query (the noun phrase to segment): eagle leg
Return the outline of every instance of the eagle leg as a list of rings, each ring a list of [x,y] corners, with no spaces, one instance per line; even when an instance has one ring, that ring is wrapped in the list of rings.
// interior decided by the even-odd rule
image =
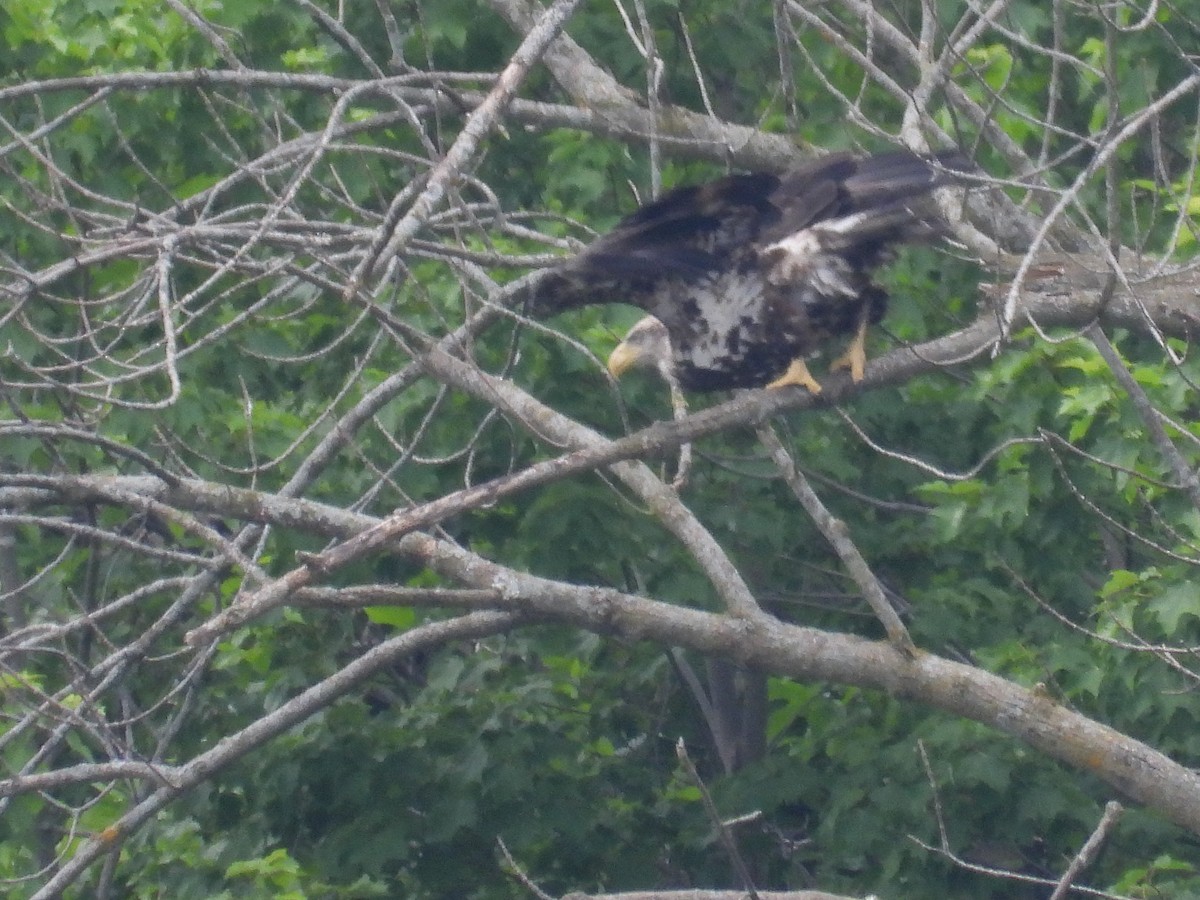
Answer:
[[[765,386],[769,389],[775,389],[791,385],[798,385],[806,388],[814,395],[821,393],[822,388],[809,371],[803,359],[798,357],[792,361],[784,374]]]
[[[843,354],[833,360],[830,366],[831,372],[849,368],[852,381],[856,383],[861,382],[864,376],[866,360],[865,342],[868,325],[867,315],[864,310],[854,337]]]

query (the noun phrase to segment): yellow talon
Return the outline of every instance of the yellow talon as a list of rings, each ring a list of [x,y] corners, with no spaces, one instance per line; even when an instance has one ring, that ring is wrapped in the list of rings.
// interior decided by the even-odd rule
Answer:
[[[814,395],[821,393],[822,387],[811,374],[802,358],[797,358],[792,361],[784,374],[765,386],[769,389],[775,389],[791,385],[798,385],[806,388]]]
[[[864,376],[866,360],[865,342],[868,324],[865,315],[861,320],[855,335],[844,353],[831,362],[830,368],[831,372],[849,368],[852,381],[856,383],[861,382]]]

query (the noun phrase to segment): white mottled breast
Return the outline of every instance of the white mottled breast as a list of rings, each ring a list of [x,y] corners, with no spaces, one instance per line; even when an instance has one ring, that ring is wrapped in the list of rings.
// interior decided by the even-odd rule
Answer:
[[[766,331],[765,315],[767,310],[763,295],[764,283],[756,272],[725,270],[686,286],[687,298],[680,307],[686,312],[694,304],[696,314],[687,315],[688,324],[695,326],[679,349],[689,357],[693,366],[706,369],[725,369],[729,358],[741,356],[749,345],[763,341]],[[698,328],[701,321],[707,323],[707,329]]]

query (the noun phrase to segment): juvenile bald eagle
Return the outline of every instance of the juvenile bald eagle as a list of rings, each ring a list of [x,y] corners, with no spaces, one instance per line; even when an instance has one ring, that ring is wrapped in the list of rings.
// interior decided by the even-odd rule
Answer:
[[[820,391],[803,360],[838,336],[851,336],[848,350],[834,362],[834,368],[848,368],[855,382],[863,378],[866,327],[882,318],[888,297],[870,277],[896,244],[930,239],[942,233],[945,226],[931,195],[934,188],[953,182],[968,164],[957,152],[928,157],[898,152],[863,158],[840,152],[781,175],[764,173],[727,176],[708,183],[677,189],[639,209],[539,283],[532,310],[540,315],[594,303],[625,302],[651,314],[635,326],[609,359],[615,376],[635,365],[654,367],[685,390],[698,391],[796,384]]]

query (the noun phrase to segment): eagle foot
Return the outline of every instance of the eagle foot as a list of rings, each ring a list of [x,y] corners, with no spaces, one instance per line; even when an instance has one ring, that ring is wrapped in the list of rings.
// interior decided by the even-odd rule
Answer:
[[[801,386],[809,390],[812,394],[816,395],[822,393],[822,388],[809,371],[806,364],[802,358],[797,358],[792,361],[784,374],[766,385],[766,389],[775,389],[791,385]]]
[[[852,382],[857,383],[863,380],[867,358],[865,348],[867,325],[864,319],[859,326],[853,339],[843,354],[832,361],[830,365],[830,371],[834,372],[843,369],[849,369]]]

